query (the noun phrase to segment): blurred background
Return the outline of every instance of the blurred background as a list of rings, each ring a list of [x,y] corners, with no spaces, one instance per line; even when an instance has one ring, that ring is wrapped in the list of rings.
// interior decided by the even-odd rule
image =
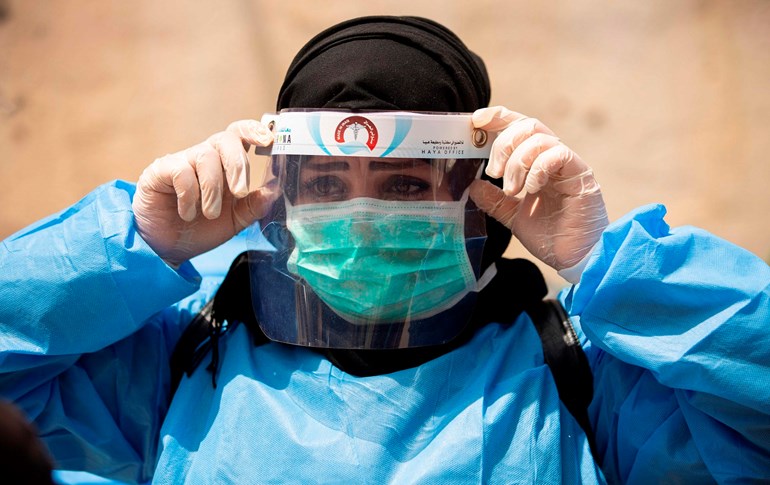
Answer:
[[[602,184],[611,220],[644,203],[661,202],[669,208],[669,225],[698,225],[766,259],[770,258],[770,162],[770,2],[766,0],[605,2],[525,1],[422,2],[411,0],[327,1],[170,1],[0,0],[0,239],[43,217],[70,205],[99,184],[118,178],[136,181],[143,168],[159,156],[196,144],[236,119],[255,118],[272,109],[283,75],[294,54],[311,36],[342,19],[371,14],[417,15],[429,17],[450,27],[486,62],[492,81],[492,102],[541,119],[592,166]],[[527,257],[526,251],[514,243],[507,255]],[[564,284],[550,271],[545,272],[552,287]]]

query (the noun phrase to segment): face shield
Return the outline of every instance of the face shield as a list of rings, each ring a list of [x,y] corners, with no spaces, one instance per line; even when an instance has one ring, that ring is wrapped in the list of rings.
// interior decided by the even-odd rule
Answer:
[[[271,154],[271,172],[284,193],[248,238],[253,242],[268,240],[273,250],[252,252],[249,262],[252,302],[261,329],[270,340],[310,347],[354,349],[393,349],[443,344],[458,335],[468,323],[478,292],[493,274],[493,270],[481,275],[480,263],[486,237],[485,216],[468,197],[468,185],[480,175],[492,144],[486,132],[472,128],[471,114],[452,114],[285,109],[272,121],[275,138]]]

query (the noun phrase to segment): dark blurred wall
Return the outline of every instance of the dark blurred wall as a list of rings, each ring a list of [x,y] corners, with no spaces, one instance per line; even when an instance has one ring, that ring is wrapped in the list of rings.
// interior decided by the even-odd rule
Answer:
[[[770,256],[770,191],[765,187],[770,179],[770,5],[766,0],[607,2],[460,2],[370,1],[366,2],[262,1],[84,1],[0,0],[0,237],[6,237],[35,220],[73,203],[95,186],[115,178],[134,180],[155,157],[192,145],[236,119],[256,117],[273,108],[275,95],[291,57],[309,37],[335,22],[355,16],[380,13],[428,16],[453,28],[487,63],[493,83],[493,102],[541,119],[593,166],[604,189],[611,219],[645,202],[663,202],[669,207],[669,223],[699,225],[764,257]],[[524,250],[513,245],[510,255],[524,254]]]

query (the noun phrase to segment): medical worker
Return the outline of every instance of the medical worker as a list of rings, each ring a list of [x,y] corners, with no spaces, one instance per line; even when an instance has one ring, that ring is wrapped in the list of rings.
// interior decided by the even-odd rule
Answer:
[[[99,187],[78,203],[6,239],[0,250],[0,394],[23,408],[61,468],[88,471],[122,480],[184,483],[758,483],[770,480],[770,267],[754,255],[696,228],[669,228],[662,205],[645,206],[609,224],[598,184],[589,166],[540,121],[501,107],[487,108],[491,93],[484,63],[445,27],[421,18],[371,17],[342,22],[313,38],[293,60],[278,96],[277,109],[302,114],[302,109],[472,113],[472,126],[495,139],[482,177],[471,159],[412,159],[274,154],[268,184],[250,189],[247,150],[287,141],[259,121],[239,121],[195,146],[155,160],[135,184],[119,181]],[[593,457],[586,433],[564,406],[544,358],[542,343],[521,301],[541,282],[527,267],[500,259],[512,233],[538,258],[559,271],[573,285],[561,295],[593,372],[593,397],[588,413],[597,448]],[[172,395],[170,358],[188,323],[213,318],[216,334]],[[244,272],[216,293],[224,311],[242,311],[242,320],[221,321],[210,303],[231,261],[245,248],[252,251]],[[306,113],[306,126],[323,126],[324,118]],[[423,276],[435,268],[436,281]]]

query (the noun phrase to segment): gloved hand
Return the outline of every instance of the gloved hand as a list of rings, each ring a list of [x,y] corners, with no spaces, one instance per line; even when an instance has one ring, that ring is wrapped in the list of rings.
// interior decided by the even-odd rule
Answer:
[[[555,136],[553,132],[539,121],[501,107],[491,107],[478,110],[473,115],[473,126],[493,132],[500,132],[492,147],[486,173],[493,178],[503,177],[503,190],[486,181],[478,180],[471,185],[470,196],[480,208],[506,226],[534,256],[557,270],[570,268],[582,260],[593,248],[608,223],[607,213],[600,189],[589,166]]]
[[[225,131],[214,134],[204,142],[181,151],[157,159],[145,169],[139,179],[133,202],[134,219],[137,231],[156,253],[170,265],[177,267],[187,260],[221,244],[264,215],[279,193],[273,184],[249,192],[249,165],[247,151],[251,145],[266,146],[272,144],[273,134],[257,120],[243,120],[231,123]]]

